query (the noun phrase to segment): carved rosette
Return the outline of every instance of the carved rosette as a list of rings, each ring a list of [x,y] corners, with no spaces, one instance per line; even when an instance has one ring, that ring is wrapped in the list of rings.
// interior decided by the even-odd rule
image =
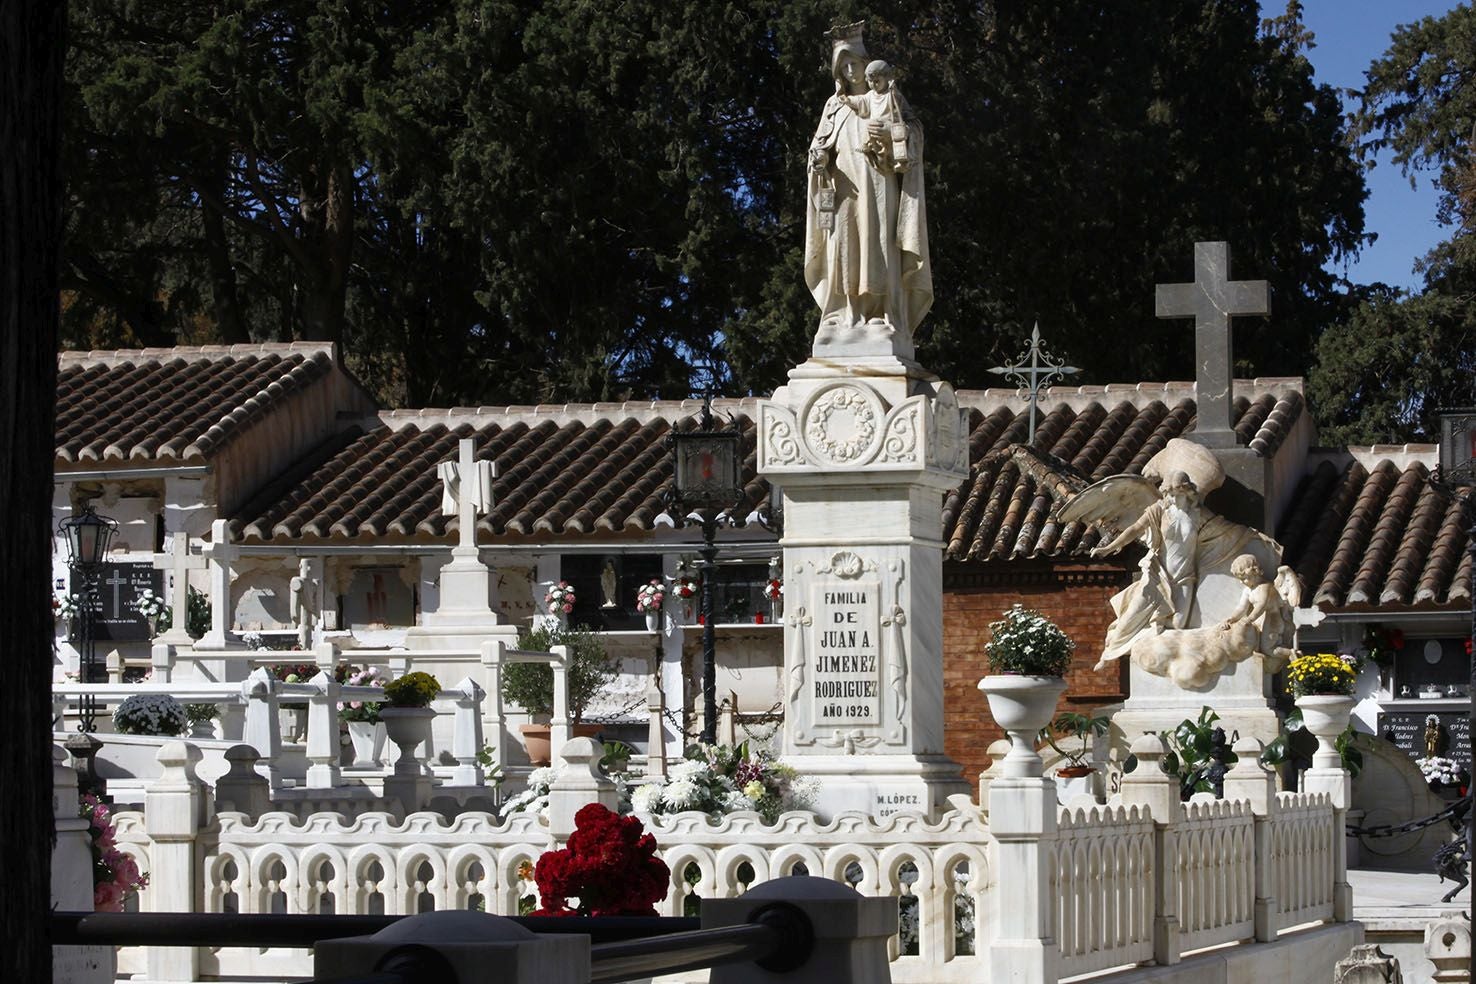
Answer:
[[[761,472],[789,473],[862,469],[942,471],[962,477],[967,467],[966,417],[959,408],[951,388],[943,385],[937,395],[918,394],[890,407],[872,386],[848,379],[818,388],[799,409],[780,401],[763,401],[759,409],[759,459]]]

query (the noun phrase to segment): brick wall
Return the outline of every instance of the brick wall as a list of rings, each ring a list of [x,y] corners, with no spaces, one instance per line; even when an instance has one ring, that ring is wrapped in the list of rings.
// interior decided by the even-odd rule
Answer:
[[[988,765],[987,746],[1005,735],[990,716],[984,695],[977,688],[978,680],[989,673],[984,650],[989,624],[1016,602],[1040,611],[1059,625],[1077,644],[1060,708],[1081,710],[1122,701],[1126,696],[1127,666],[1121,661],[1101,671],[1094,670],[1112,613],[1109,600],[1131,577],[1121,567],[1072,565],[1030,566],[1017,563],[997,570],[985,565],[945,565],[943,598],[945,752],[962,765],[965,778],[977,789],[978,774]]]

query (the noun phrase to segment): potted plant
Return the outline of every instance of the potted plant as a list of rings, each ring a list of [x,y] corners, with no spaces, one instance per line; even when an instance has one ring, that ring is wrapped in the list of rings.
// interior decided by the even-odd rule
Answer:
[[[188,720],[184,707],[173,697],[165,694],[137,694],[127,697],[115,710],[113,716],[114,728],[122,734],[161,736],[178,736],[186,731]]]
[[[218,704],[201,702],[184,705],[185,714],[190,727],[190,736],[197,738],[214,738],[214,733],[213,721],[218,717]]]
[[[1329,653],[1300,654],[1292,659],[1287,670],[1287,682],[1295,698],[1295,704],[1301,710],[1304,727],[1318,738],[1318,749],[1313,758],[1313,768],[1341,769],[1341,760],[1336,748],[1336,741],[1348,726],[1355,701],[1353,695],[1360,666],[1356,657]]]
[[[1085,777],[1096,770],[1085,761],[1091,750],[1089,746],[1090,741],[1107,733],[1110,723],[1107,717],[1095,717],[1077,712],[1063,712],[1048,726],[1039,732],[1038,738],[1046,743],[1066,760],[1066,764],[1058,767],[1056,773],[1060,777],[1069,779]],[[1057,741],[1057,737],[1076,740],[1078,747],[1062,747]]]
[[[660,627],[660,616],[666,595],[666,587],[660,579],[654,578],[638,589],[636,601],[636,608],[638,612],[644,614],[648,631],[657,631]]]
[[[519,636],[518,649],[545,652],[557,645],[567,646],[569,652],[568,685],[568,708],[575,735],[594,736],[599,728],[582,726],[583,715],[596,695],[615,680],[617,670],[597,636],[587,630],[539,629]],[[501,670],[501,691],[503,699],[521,706],[531,715],[544,718],[544,723],[530,723],[520,727],[530,759],[535,765],[547,764],[551,759],[547,718],[553,711],[553,673],[550,664],[518,662],[504,665]]]
[[[354,753],[353,768],[376,768],[380,766],[386,737],[385,727],[380,718],[382,701],[360,698],[341,700],[338,704],[339,717],[345,724]],[[372,666],[357,668],[344,666],[341,684],[352,687],[383,687],[383,677],[379,668]]]
[[[431,724],[436,712],[429,706],[441,690],[440,682],[432,674],[416,671],[404,675],[388,683],[384,688],[385,699],[378,711],[379,720],[384,723],[387,736],[401,750],[394,772],[400,776],[414,776],[420,774],[419,764],[414,755],[416,748],[429,738]]]
[[[1044,767],[1033,740],[1052,718],[1057,701],[1067,685],[1063,677],[1070,664],[1075,643],[1045,615],[1016,603],[989,627],[990,638],[984,647],[992,673],[979,681],[978,688],[986,694],[992,716],[1010,737],[1013,746],[1004,761],[1005,777],[1040,777]]]

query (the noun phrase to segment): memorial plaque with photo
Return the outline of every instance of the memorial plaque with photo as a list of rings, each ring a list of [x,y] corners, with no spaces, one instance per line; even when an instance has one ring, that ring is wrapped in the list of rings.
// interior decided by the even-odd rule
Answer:
[[[147,641],[150,637],[148,621],[131,606],[144,589],[152,590],[156,595],[164,595],[163,570],[155,569],[151,561],[136,563],[119,563],[103,564],[97,577],[93,609],[93,638],[97,641]],[[71,593],[81,598],[85,593],[82,578],[74,571],[71,576]]]
[[[1412,710],[1380,712],[1378,720],[1378,734],[1403,750],[1413,758],[1422,758],[1426,756],[1425,735],[1427,717],[1433,714],[1439,720],[1440,736],[1436,754],[1453,760],[1469,771],[1471,766],[1469,719],[1464,711],[1427,711]]]
[[[881,725],[880,612],[880,583],[875,580],[861,579],[842,581],[821,581],[815,587],[813,702],[813,721],[817,724]]]

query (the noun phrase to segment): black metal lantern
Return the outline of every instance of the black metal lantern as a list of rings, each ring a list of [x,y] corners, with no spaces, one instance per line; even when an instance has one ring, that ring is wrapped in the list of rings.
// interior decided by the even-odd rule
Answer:
[[[79,515],[74,515],[60,522],[58,530],[65,540],[68,553],[68,566],[84,574],[95,572],[104,561],[118,527],[117,522],[96,513],[88,504]]]
[[[699,552],[702,575],[700,604],[703,624],[703,727],[699,740],[710,745],[716,741],[715,629],[712,608],[712,580],[717,552],[715,534],[719,514],[734,505],[743,495],[739,477],[740,431],[715,427],[709,394],[705,399],[697,427],[685,431],[673,430],[668,439],[674,451],[674,480],[670,498],[682,518],[692,509],[700,512],[704,543]]]
[[[97,682],[94,630],[97,578],[118,528],[116,521],[97,514],[88,503],[80,512],[60,522],[57,531],[64,538],[68,555],[68,566],[80,576],[81,584],[80,608],[74,644],[79,654],[79,681],[85,684]],[[88,733],[94,731],[97,708],[96,698],[86,693],[79,702],[79,732]]]

